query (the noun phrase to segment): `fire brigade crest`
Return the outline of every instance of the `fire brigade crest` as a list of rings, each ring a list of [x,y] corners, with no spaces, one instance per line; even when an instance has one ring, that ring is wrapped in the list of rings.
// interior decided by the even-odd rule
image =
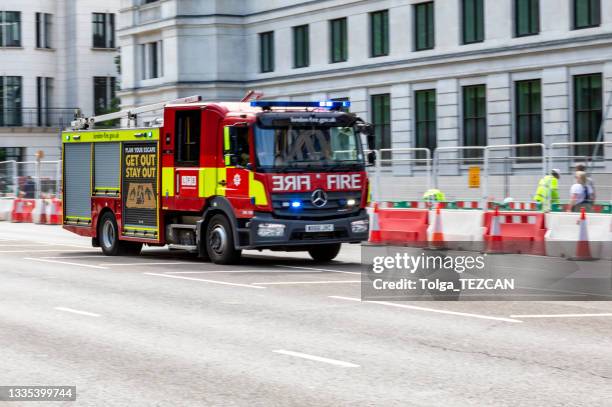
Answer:
[[[233,182],[236,187],[240,186],[241,182],[241,176],[239,174],[235,174],[233,178]]]

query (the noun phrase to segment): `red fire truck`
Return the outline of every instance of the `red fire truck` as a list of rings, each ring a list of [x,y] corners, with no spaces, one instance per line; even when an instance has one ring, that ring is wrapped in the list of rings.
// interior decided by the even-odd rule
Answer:
[[[143,245],[164,246],[196,252],[203,258],[223,265],[237,262],[243,249],[267,249],[285,251],[308,251],[316,261],[327,261],[336,257],[342,243],[358,243],[368,238],[368,216],[365,209],[369,198],[369,185],[365,170],[363,143],[373,143],[372,127],[354,115],[343,111],[349,102],[252,102],[204,103],[197,96],[113,114],[74,120],[71,130],[63,132],[63,169],[64,229],[92,238],[93,247],[100,247],[106,255],[139,253]],[[154,126],[119,129],[92,129],[93,124],[123,117],[131,122],[140,113],[159,109],[163,107],[163,120],[154,121]]]

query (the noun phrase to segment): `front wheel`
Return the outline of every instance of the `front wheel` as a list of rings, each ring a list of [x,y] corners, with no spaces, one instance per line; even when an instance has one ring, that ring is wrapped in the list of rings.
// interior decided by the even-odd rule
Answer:
[[[227,218],[223,215],[218,214],[213,216],[207,226],[206,241],[206,250],[212,262],[218,264],[234,264],[238,262],[241,255],[241,251],[235,249],[235,244],[231,226]]]
[[[333,260],[338,254],[341,248],[340,242],[335,244],[328,244],[317,246],[315,246],[308,250],[308,252],[313,259],[318,262],[325,262]]]

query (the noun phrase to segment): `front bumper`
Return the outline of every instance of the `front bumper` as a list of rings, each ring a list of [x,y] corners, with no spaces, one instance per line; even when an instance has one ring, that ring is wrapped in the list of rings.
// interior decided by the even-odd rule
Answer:
[[[365,210],[361,210],[357,215],[349,217],[343,218],[324,220],[308,220],[280,219],[275,217],[269,213],[257,212],[255,216],[249,221],[247,229],[245,231],[248,235],[248,243],[243,249],[254,249],[280,247],[301,246],[305,246],[334,243],[358,243],[368,239],[369,229],[359,233],[353,232],[352,223],[358,221],[369,221],[369,216]],[[273,224],[284,225],[284,230],[281,236],[271,236],[265,237],[258,234],[260,224]],[[306,232],[306,225],[322,225],[320,224],[333,225],[333,232]]]

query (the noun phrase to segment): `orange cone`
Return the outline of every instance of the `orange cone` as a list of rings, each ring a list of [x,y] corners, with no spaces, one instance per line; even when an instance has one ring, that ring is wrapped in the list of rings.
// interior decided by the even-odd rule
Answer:
[[[576,252],[576,256],[568,258],[568,260],[577,261],[587,261],[598,260],[592,256],[589,243],[585,208],[582,206],[581,211],[580,218],[578,222],[579,228],[579,235],[577,243]]]
[[[440,210],[443,206],[440,202],[436,208],[434,226],[432,233],[431,240],[431,247],[437,249],[441,249],[445,248],[445,243],[443,231],[442,227],[442,223]]]
[[[499,217],[499,207],[496,205],[494,214],[491,223],[490,234],[487,247],[487,253],[504,253],[503,248],[503,243],[501,233],[501,229]]]
[[[381,243],[382,239],[381,234],[379,222],[379,218],[378,211],[379,213],[378,203],[374,203],[373,206],[372,222],[371,223],[369,241],[371,243]]]

